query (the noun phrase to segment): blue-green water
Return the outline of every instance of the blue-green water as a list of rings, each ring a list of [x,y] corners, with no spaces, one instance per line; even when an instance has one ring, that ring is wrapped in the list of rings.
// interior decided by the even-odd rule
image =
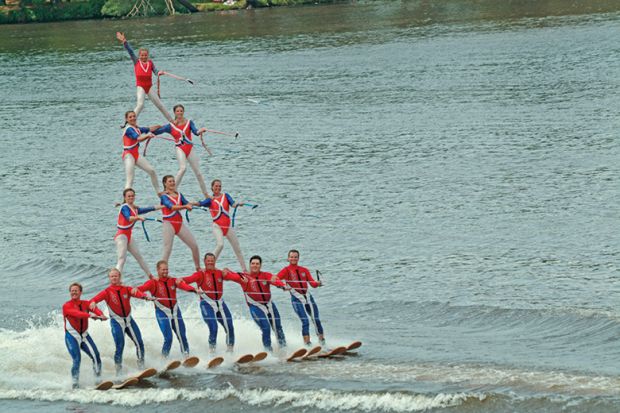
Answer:
[[[560,2],[418,2],[414,1],[259,10],[130,21],[83,22],[0,27],[0,82],[4,128],[0,176],[5,199],[1,232],[5,289],[0,300],[0,408],[4,411],[43,409],[47,411],[214,411],[299,411],[616,412],[620,405],[618,250],[619,155],[620,49],[617,42],[620,7],[611,2],[564,5]],[[124,183],[119,126],[124,112],[136,105],[131,64],[113,34],[123,28],[135,46],[148,46],[158,67],[196,80],[195,86],[165,78],[161,95],[167,107],[180,102],[199,125],[242,133],[238,141],[214,135],[207,138],[214,157],[199,151],[206,179],[220,178],[232,196],[250,198],[262,206],[239,213],[237,230],[245,255],[261,254],[267,271],[279,271],[291,246],[302,250],[302,264],[323,271],[325,286],[315,292],[330,346],[363,339],[359,357],[290,365],[271,359],[256,369],[236,369],[229,361],[211,373],[200,367],[123,392],[70,391],[70,369],[59,312],[71,281],[83,282],[87,298],[106,286],[105,270],[115,264],[115,207]],[[260,350],[260,339],[237,286],[230,285],[224,295],[234,313],[239,353]],[[207,360],[207,332],[193,296],[181,298],[193,352]],[[139,302],[133,310],[144,334],[149,362],[158,367],[161,338],[150,306]],[[151,143],[148,156],[160,176],[177,171],[174,151],[167,141]],[[108,324],[92,323],[91,332],[103,355],[104,375],[113,376],[113,346]],[[285,293],[275,292],[291,349],[301,344],[299,326]],[[191,226],[203,253],[215,246],[206,213],[193,212]],[[150,264],[161,258],[161,234],[152,224],[148,244],[139,230],[133,232]],[[171,261],[172,273],[184,276],[194,270],[188,250],[177,240]],[[139,205],[157,202],[144,172],[136,171]],[[128,284],[143,282],[137,263],[129,256],[125,271]],[[160,114],[147,102],[140,124],[163,123]],[[181,190],[197,200],[199,188],[189,170]],[[227,245],[218,266],[237,266]],[[85,385],[93,379],[86,361],[81,370]],[[127,347],[124,361],[133,367],[133,350]]]

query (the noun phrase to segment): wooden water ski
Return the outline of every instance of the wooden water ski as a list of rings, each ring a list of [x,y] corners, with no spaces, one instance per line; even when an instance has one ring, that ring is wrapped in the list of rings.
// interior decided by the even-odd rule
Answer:
[[[355,341],[353,342],[347,346],[346,345],[346,350],[349,351],[351,351],[357,349],[362,346],[362,342],[360,341]]]
[[[337,347],[331,350],[324,353],[322,353],[317,356],[320,358],[327,358],[343,354],[347,351],[346,347],[342,346],[341,347]]]
[[[104,391],[108,390],[114,386],[114,383],[111,381],[102,381],[102,382],[95,386],[94,389],[97,390]]]
[[[301,348],[295,351],[296,352],[291,353],[287,359],[287,362],[291,362],[303,356],[307,353],[307,350],[305,348]]]
[[[300,358],[303,360],[305,360],[309,358],[318,354],[322,349],[323,348],[319,345],[320,346],[316,346],[307,351],[307,353],[303,356]]]
[[[133,376],[139,380],[145,379],[153,376],[157,374],[157,370],[154,368],[149,368],[141,372],[135,376]]]
[[[139,381],[140,380],[135,377],[131,377],[124,381],[124,382],[114,385],[112,388],[117,390],[124,389],[128,387],[132,386],[138,383]]]
[[[224,358],[222,357],[216,357],[209,361],[208,365],[207,363],[207,368],[209,369],[214,368],[222,364],[224,360]]]
[[[268,355],[268,353],[266,352],[259,352],[253,356],[253,358],[252,362],[256,362],[264,360]]]
[[[238,358],[236,361],[237,364],[245,364],[250,362],[253,361],[254,356],[251,354],[247,354]]]
[[[172,360],[163,370],[163,372],[167,372],[178,368],[181,364],[181,361],[177,360]]]
[[[199,362],[200,361],[198,357],[193,356],[186,358],[182,363],[184,367],[192,368],[196,366]]]

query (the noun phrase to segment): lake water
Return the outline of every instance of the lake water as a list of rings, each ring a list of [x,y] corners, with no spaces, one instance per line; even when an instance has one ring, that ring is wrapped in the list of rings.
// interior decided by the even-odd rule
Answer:
[[[334,411],[403,412],[617,412],[620,408],[620,330],[618,249],[620,60],[620,4],[610,1],[507,1],[366,2],[118,21],[87,21],[0,27],[0,84],[4,129],[0,169],[4,222],[0,231],[5,288],[0,304],[0,411],[160,412],[195,411],[321,412]],[[86,299],[107,286],[106,270],[117,262],[112,238],[124,179],[120,142],[123,113],[136,105],[133,72],[128,57],[113,35],[123,29],[134,46],[148,47],[158,68],[195,79],[195,86],[169,78],[162,79],[162,99],[168,107],[181,102],[198,125],[242,134],[237,140],[215,135],[206,137],[214,157],[198,148],[206,179],[220,178],[233,197],[254,200],[261,207],[237,213],[237,232],[245,255],[262,254],[266,272],[283,268],[289,248],[301,249],[301,264],[322,271],[324,286],[314,292],[331,347],[359,339],[365,343],[355,358],[286,364],[273,357],[254,367],[240,370],[228,360],[213,372],[201,366],[121,392],[71,391],[70,360],[64,345],[61,311],[71,281],[82,282]],[[261,350],[260,340],[238,287],[232,284],[224,290],[235,321],[238,354]],[[208,359],[207,331],[194,296],[180,297],[193,354]],[[136,302],[133,310],[145,338],[148,364],[159,368],[161,339],[150,303]],[[154,141],[147,156],[160,176],[177,173],[177,162],[170,142]],[[103,356],[104,376],[113,377],[113,345],[108,323],[92,322],[90,331]],[[275,291],[290,349],[301,346],[300,327],[285,292]],[[203,254],[215,246],[207,213],[195,211],[190,224]],[[151,222],[149,244],[138,227],[133,233],[151,266],[161,255],[160,228]],[[173,275],[186,275],[194,271],[189,250],[177,240],[170,263]],[[136,171],[137,204],[157,203],[146,174]],[[132,256],[125,268],[125,282],[137,286],[144,278]],[[180,190],[193,200],[201,194],[190,170]],[[148,101],[140,125],[165,122]],[[238,267],[228,244],[217,265]],[[82,360],[83,387],[93,384],[89,360]],[[127,344],[124,363],[134,372],[133,347]],[[176,341],[171,355],[179,357]]]

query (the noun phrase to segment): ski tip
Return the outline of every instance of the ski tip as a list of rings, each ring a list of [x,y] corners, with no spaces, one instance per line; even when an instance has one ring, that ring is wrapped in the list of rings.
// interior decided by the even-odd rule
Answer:
[[[180,367],[181,363],[179,360],[173,360],[175,361],[171,361],[164,369],[164,372],[176,369],[176,368]]]
[[[139,380],[151,377],[157,374],[157,370],[154,368],[148,368],[140,373],[136,376],[135,377],[139,379]]]
[[[266,352],[260,352],[256,354],[255,354],[252,361],[255,362],[264,360],[268,355],[268,353]]]
[[[238,358],[236,361],[237,364],[244,364],[253,361],[254,357],[252,354],[247,354]]]
[[[135,377],[133,377],[128,379],[123,382],[113,386],[112,388],[115,389],[119,390],[137,384],[139,381],[139,379]]]
[[[104,391],[108,390],[114,386],[114,383],[111,381],[104,381],[100,383],[94,388],[95,390]]]
[[[322,346],[319,345],[312,348],[301,358],[303,358],[305,359],[318,353],[322,350]]]
[[[207,363],[207,368],[209,369],[214,368],[222,364],[224,360],[224,358],[222,357],[216,357],[209,361],[208,365]]]
[[[353,343],[349,344],[346,348],[347,351],[353,350],[358,348],[362,346],[362,342],[360,341],[354,341]]]
[[[307,352],[307,350],[303,348],[301,348],[292,353],[287,359],[289,362],[294,360],[305,355]]]
[[[193,356],[185,359],[182,364],[185,367],[191,368],[196,366],[199,362],[200,361],[198,357]]]

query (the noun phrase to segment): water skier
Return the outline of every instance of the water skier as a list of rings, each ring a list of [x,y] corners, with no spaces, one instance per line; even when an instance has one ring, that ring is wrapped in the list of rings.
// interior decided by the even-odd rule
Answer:
[[[140,156],[139,151],[140,143],[155,136],[152,132],[160,127],[159,125],[150,127],[150,128],[137,126],[137,117],[136,112],[132,111],[125,112],[125,122],[123,138],[123,152],[122,157],[125,169],[126,178],[125,189],[133,187],[133,183],[136,166],[143,170],[149,175],[153,187],[156,193],[160,193],[159,183],[154,169],[144,156]]]
[[[78,283],[74,283],[70,285],[69,290],[71,299],[64,304],[62,308],[65,332],[65,343],[73,362],[71,371],[72,377],[73,388],[79,388],[79,373],[81,361],[81,351],[87,354],[91,359],[93,363],[93,369],[97,379],[100,377],[102,364],[99,352],[92,338],[88,333],[88,322],[89,318],[101,320],[107,319],[98,308],[90,309],[89,302],[81,299],[83,287]]]
[[[319,311],[314,299],[308,290],[308,284],[314,288],[321,286],[321,282],[314,280],[307,268],[298,265],[299,257],[299,250],[291,249],[288,254],[288,259],[289,265],[285,267],[277,274],[278,278],[286,283],[291,287],[290,292],[293,309],[300,319],[302,323],[302,334],[305,345],[311,345],[309,330],[309,318],[313,322],[317,336],[321,345],[325,344],[323,328],[319,318]]]

